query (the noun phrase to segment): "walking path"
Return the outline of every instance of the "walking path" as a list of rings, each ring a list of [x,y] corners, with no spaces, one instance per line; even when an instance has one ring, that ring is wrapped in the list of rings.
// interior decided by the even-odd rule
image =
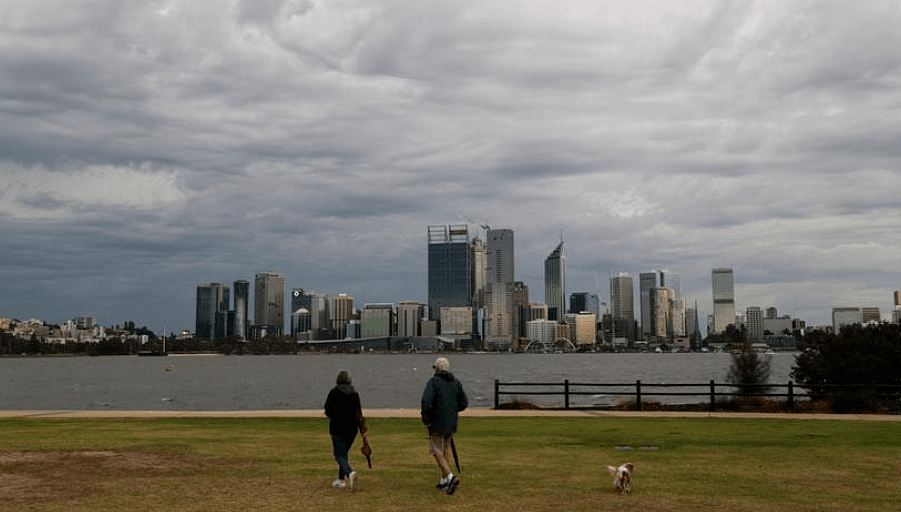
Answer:
[[[818,414],[703,412],[631,411],[577,410],[499,410],[483,407],[467,408],[461,413],[461,417],[584,417],[611,418],[630,417],[653,418],[743,418],[766,419],[890,421],[901,422],[901,415],[853,414]],[[324,418],[324,412],[320,409],[313,410],[264,410],[208,411],[197,410],[183,411],[84,410],[0,410],[0,419],[15,418],[27,418],[32,419],[49,418],[53,419],[66,418],[245,418],[268,417],[303,418]],[[420,409],[404,408],[391,409],[363,409],[364,415],[368,418],[420,418]]]

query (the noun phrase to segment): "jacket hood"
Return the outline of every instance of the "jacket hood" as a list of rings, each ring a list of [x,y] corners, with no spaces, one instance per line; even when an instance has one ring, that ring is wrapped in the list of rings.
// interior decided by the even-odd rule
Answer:
[[[356,393],[355,389],[354,388],[351,384],[339,384],[335,386],[335,389],[342,393],[347,394],[352,394]]]
[[[452,372],[445,370],[444,371],[440,371],[435,373],[435,376],[443,378],[445,380],[449,381],[453,381],[455,378]]]

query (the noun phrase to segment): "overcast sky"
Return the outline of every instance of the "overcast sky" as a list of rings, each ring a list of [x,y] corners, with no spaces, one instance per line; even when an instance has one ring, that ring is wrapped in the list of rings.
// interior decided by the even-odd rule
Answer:
[[[901,8],[899,2],[751,2],[400,0],[274,0],[216,1],[0,0],[0,316],[60,323],[74,316],[94,315],[106,326],[131,320],[158,330],[194,329],[196,285],[247,279],[266,269],[286,273],[287,286],[353,294],[357,308],[368,302],[427,301],[427,226],[471,221],[514,230],[516,279],[528,284],[532,301],[544,301],[543,260],[566,235],[567,292],[598,292],[607,301],[610,273],[624,271],[638,273],[664,267],[683,274],[683,294],[699,305],[702,323],[712,310],[711,268],[733,267],[737,310],[772,306],[814,324],[828,323],[833,306],[878,306],[890,318],[893,291],[901,288]]]

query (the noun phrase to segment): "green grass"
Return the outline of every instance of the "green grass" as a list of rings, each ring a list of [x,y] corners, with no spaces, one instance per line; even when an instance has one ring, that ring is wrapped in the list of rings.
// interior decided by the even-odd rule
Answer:
[[[439,470],[427,450],[426,436],[418,420],[369,418],[374,468],[368,470],[355,442],[351,461],[362,477],[356,494],[329,487],[336,473],[325,419],[285,418],[222,419],[10,419],[0,421],[0,507],[5,511],[34,510],[303,510],[514,510],[769,511],[896,510],[901,499],[901,423],[823,420],[693,418],[464,418],[456,438],[463,468],[461,486],[453,498],[435,490]],[[634,462],[633,495],[616,495],[605,465]]]

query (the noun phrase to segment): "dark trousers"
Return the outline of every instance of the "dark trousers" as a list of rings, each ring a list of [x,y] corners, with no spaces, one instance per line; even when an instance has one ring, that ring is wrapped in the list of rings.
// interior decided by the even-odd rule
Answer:
[[[333,451],[334,457],[339,467],[338,479],[343,479],[350,475],[353,470],[348,459],[348,454],[354,440],[353,438],[349,439],[343,439],[333,435],[332,437],[333,445]]]

